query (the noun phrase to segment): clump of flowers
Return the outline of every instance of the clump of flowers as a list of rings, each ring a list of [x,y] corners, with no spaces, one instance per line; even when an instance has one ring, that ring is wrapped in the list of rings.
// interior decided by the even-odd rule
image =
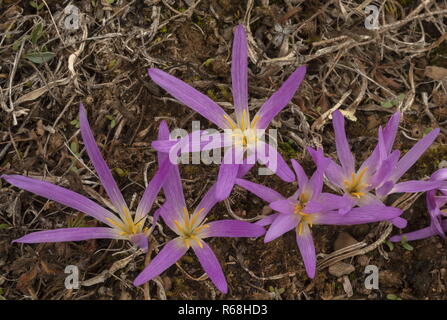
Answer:
[[[146,251],[148,247],[148,234],[150,229],[144,226],[148,214],[157,195],[161,188],[166,175],[167,165],[161,166],[145,190],[135,213],[131,213],[109,169],[100,152],[90,128],[84,106],[81,104],[79,113],[81,134],[89,157],[115,209],[114,213],[106,209],[89,199],[77,193],[62,187],[43,181],[19,175],[2,175],[3,179],[15,186],[51,200],[55,201],[91,216],[106,225],[106,227],[65,228],[35,232],[13,241],[19,243],[62,242],[69,241],[79,241],[93,239],[118,239],[129,240],[136,245]]]
[[[290,230],[295,229],[297,244],[302,256],[308,276],[314,279],[316,267],[316,255],[311,230],[312,225],[351,225],[369,223],[392,219],[401,215],[402,210],[392,207],[388,207],[380,203],[372,203],[364,206],[351,209],[344,215],[338,214],[338,209],[344,206],[346,201],[343,197],[329,193],[323,193],[323,175],[329,164],[330,160],[324,157],[322,150],[307,149],[318,167],[309,180],[299,162],[291,161],[297,177],[298,190],[290,197],[286,198],[270,188],[241,179],[236,180],[237,184],[269,203],[270,207],[277,212],[257,222],[260,226],[270,225],[263,242],[269,242],[279,237]]]
[[[233,44],[231,73],[232,79],[232,89],[235,113],[234,117],[230,116],[212,100],[181,80],[161,70],[153,68],[148,71],[150,78],[179,101],[192,109],[225,131],[224,135],[217,134],[220,142],[229,141],[230,145],[220,144],[208,144],[208,148],[229,147],[224,153],[224,161],[220,167],[217,179],[216,196],[220,201],[228,197],[234,185],[236,177],[245,175],[255,161],[259,158],[259,154],[272,154],[277,158],[277,163],[273,164],[262,158],[266,166],[270,168],[283,180],[289,182],[294,180],[293,173],[277,150],[270,145],[262,141],[260,137],[273,119],[290,101],[304,78],[307,68],[303,66],[297,69],[283,84],[261,107],[254,117],[250,119],[248,104],[248,57],[247,38],[243,26],[240,25],[236,27]],[[192,145],[191,135],[179,141],[161,140],[153,142],[152,146],[159,151],[169,152],[174,145],[187,143]],[[230,159],[242,157],[245,153],[248,165],[238,164]],[[206,150],[205,145],[199,145],[196,151]],[[206,142],[216,135],[206,136]]]
[[[332,113],[338,162],[326,157],[322,149],[307,148],[317,168],[309,178],[300,164],[292,158],[292,171],[277,149],[261,140],[259,131],[264,131],[273,119],[292,99],[306,73],[304,66],[297,69],[261,107],[254,117],[250,118],[248,104],[247,40],[243,26],[239,25],[235,31],[231,65],[232,87],[235,116],[229,115],[212,100],[182,81],[159,69],[149,69],[149,77],[175,98],[224,130],[224,133],[199,132],[206,143],[194,141],[193,134],[172,142],[167,124],[161,121],[157,140],[151,144],[157,153],[159,167],[146,188],[135,212],[131,212],[96,144],[82,103],[79,112],[81,133],[87,153],[114,208],[113,213],[84,196],[54,184],[19,175],[2,175],[3,179],[15,186],[55,201],[88,215],[103,223],[107,227],[65,228],[34,232],[13,241],[21,243],[76,241],[91,239],[124,239],[147,251],[149,235],[160,217],[175,235],[160,251],[136,278],[134,284],[139,286],[159,275],[175,263],[191,249],[210,279],[222,293],[227,293],[228,287],[222,268],[215,254],[205,240],[214,237],[244,237],[255,238],[265,235],[264,242],[270,242],[293,229],[308,277],[315,278],[317,260],[312,232],[313,225],[354,225],[388,220],[401,229],[407,226],[407,221],[401,217],[402,209],[386,205],[388,195],[395,193],[426,192],[426,200],[431,222],[427,228],[392,237],[391,241],[423,239],[435,235],[445,237],[447,230],[447,168],[434,173],[428,181],[399,181],[436,139],[440,129],[434,129],[418,142],[402,158],[399,150],[393,150],[401,115],[397,111],[383,128],[378,129],[378,141],[370,156],[357,168],[355,156],[351,151],[346,134],[343,114],[339,110]],[[226,148],[224,159],[241,157],[245,160],[241,164],[224,162],[220,167],[216,181],[192,212],[186,206],[178,165],[171,162],[170,154],[186,144],[188,152]],[[216,204],[229,196],[235,184],[239,185],[268,203],[275,212],[255,223],[233,220],[208,221],[207,216]],[[254,160],[260,160],[286,182],[297,183],[297,190],[290,196],[285,196],[272,189],[243,178],[253,165]],[[144,226],[156,196],[162,188],[166,201],[155,211],[151,227]],[[276,167],[257,152],[258,147],[265,150],[267,154],[276,156]],[[325,181],[336,194],[323,191]],[[216,142],[209,143],[209,138],[216,138]]]
[[[400,235],[397,235],[390,238],[390,241],[395,242],[399,242],[405,239],[408,241],[418,240],[428,238],[437,235],[445,239],[447,231],[447,185],[443,185],[442,187],[428,191],[426,194],[426,204],[430,219],[430,224],[428,227],[418,230]],[[447,181],[447,169],[440,169],[433,174],[430,180],[435,181]]]
[[[211,187],[193,212],[189,213],[185,201],[178,167],[170,163],[163,189],[167,200],[158,211],[167,226],[178,236],[165,244],[163,248],[151,262],[133,282],[137,286],[142,284],[157,276],[176,262],[192,248],[200,263],[209,277],[221,292],[227,293],[227,284],[219,262],[212,250],[204,240],[213,237],[248,237],[252,238],[261,236],[266,232],[261,226],[238,220],[222,220],[207,222],[206,216],[217,202],[215,195],[215,186]],[[169,131],[166,123],[162,121],[159,131],[159,139],[165,139],[169,137]],[[159,152],[158,159],[160,163],[166,162],[167,155]]]

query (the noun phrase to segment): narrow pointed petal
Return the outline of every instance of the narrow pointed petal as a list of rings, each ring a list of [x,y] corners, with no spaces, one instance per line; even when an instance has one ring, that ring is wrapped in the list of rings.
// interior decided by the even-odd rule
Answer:
[[[157,152],[158,164],[163,168],[161,173],[165,172],[166,175],[162,187],[167,200],[165,208],[169,206],[169,210],[165,210],[168,212],[163,212],[162,217],[171,221],[177,219],[183,212],[184,207],[186,207],[181,180],[179,169],[177,165],[171,163],[167,153]],[[166,140],[169,136],[169,129],[165,121],[161,121],[158,133],[158,140]]]
[[[163,119],[160,123],[159,128],[157,135],[157,138],[160,140],[164,140],[169,139],[170,133],[169,128],[166,121],[164,120]]]
[[[237,174],[237,178],[242,178],[253,168],[254,164],[243,164],[239,165],[238,173]]]
[[[247,39],[243,25],[238,25],[235,30],[233,43],[231,72],[232,80],[232,88],[236,118],[240,120],[245,109],[247,116],[248,114],[248,52]]]
[[[276,218],[271,225],[266,234],[264,240],[265,243],[269,242],[281,236],[285,233],[291,230],[297,226],[300,220],[298,216],[294,214],[279,214]]]
[[[203,241],[201,241],[202,247],[197,244],[193,243],[192,247],[202,267],[207,274],[210,279],[214,284],[222,293],[226,294],[228,291],[227,283],[222,269],[220,264],[217,258],[211,248]]]
[[[106,219],[116,219],[116,216],[112,213],[89,199],[77,193],[59,186],[43,181],[18,175],[3,175],[1,177],[11,184],[19,188],[26,190],[35,194],[57,202],[82,212],[110,226],[114,226]]]
[[[314,221],[316,224],[335,225],[352,225],[369,223],[382,221],[386,220],[390,220],[399,216],[402,214],[402,210],[397,208],[391,207],[382,206],[374,205],[365,206],[354,208],[350,211],[344,215],[340,215],[337,211],[332,211],[317,215]]]
[[[296,175],[299,188],[304,187],[306,184],[307,186],[308,178],[304,170],[300,164],[294,159],[291,159],[292,166],[294,170]]]
[[[174,208],[171,201],[167,200],[154,214],[154,216],[157,215],[161,216],[164,222],[169,228],[175,232],[177,231],[177,228],[175,223],[173,222],[176,220],[180,220],[181,218],[178,210]]]
[[[188,249],[180,238],[175,238],[167,243],[159,253],[153,258],[151,262],[136,278],[133,283],[135,286],[139,286],[156,277],[159,275],[175,263],[186,253]]]
[[[157,135],[158,142],[159,141],[165,141],[169,139],[170,135],[170,133],[169,128],[167,124],[164,120],[160,122],[159,129]],[[159,165],[163,163],[168,159],[168,154],[166,153],[170,151],[168,150],[165,152],[157,150],[157,157],[158,163]]]
[[[378,143],[370,155],[363,163],[360,167],[359,170],[360,171],[364,170],[367,166],[368,170],[374,171],[377,166],[380,162],[380,151]]]
[[[307,150],[310,154],[312,158],[318,169],[325,171],[331,160],[330,159],[325,157],[324,154],[323,150],[320,148],[316,149],[316,150],[310,147],[308,147]]]
[[[390,220],[390,222],[396,227],[402,229],[406,228],[408,224],[408,221],[406,219],[399,217],[397,217]]]
[[[224,156],[224,162],[220,165],[217,179],[216,186],[215,194],[218,201],[222,201],[226,199],[230,194],[234,186],[235,182],[238,172],[239,168],[239,164],[236,164],[233,157],[233,153],[237,154],[239,148],[232,148],[227,150]],[[234,160],[228,160],[232,158]]]
[[[405,236],[407,241],[421,240],[422,239],[428,238],[433,236],[438,235],[438,233],[433,227],[429,226],[430,227],[423,228],[412,232],[401,234],[403,235],[398,235],[392,236],[389,240],[392,242],[400,242]]]
[[[256,154],[255,152],[250,154],[245,157],[243,162],[239,167],[238,173],[237,174],[237,178],[242,178],[252,169],[255,164],[256,160]]]
[[[377,171],[371,179],[370,182],[371,187],[369,188],[374,189],[388,181],[388,180],[392,174],[396,166],[400,156],[400,152],[399,150],[395,150],[395,151],[391,153],[391,155],[384,160]]]
[[[396,114],[395,112],[389,120],[383,132],[384,140],[386,148],[388,155],[391,151],[397,134],[398,128],[398,126],[400,122],[400,111],[396,112]]]
[[[378,198],[381,198],[389,194],[393,188],[395,184],[391,181],[387,181],[381,186],[377,189],[376,190],[376,194]]]
[[[329,193],[321,193],[319,197],[314,200],[308,202],[302,212],[310,214],[313,213],[323,213],[327,211],[336,210],[342,208],[347,208],[347,207],[351,208],[355,206],[355,202],[351,197],[345,196],[341,196]]]
[[[324,172],[325,168],[318,168],[313,174],[309,182],[309,187],[312,191],[312,195],[311,200],[313,200],[317,199],[320,195],[323,187],[324,181]]]
[[[398,181],[422,155],[430,146],[434,142],[440,131],[440,129],[436,128],[429,133],[411,148],[400,160],[397,165],[397,167],[392,176],[394,182]]]
[[[148,250],[148,240],[147,236],[143,233],[139,233],[130,237],[130,239],[135,245],[143,250],[143,252],[147,252]]]
[[[151,143],[151,145],[156,151],[166,153],[180,154],[201,151],[207,151],[222,148],[228,146],[230,146],[232,142],[225,138],[224,134],[220,133],[214,133],[210,134],[205,130],[200,130],[199,133],[193,132],[182,138],[175,140],[170,140],[169,138],[160,140],[156,140]],[[200,138],[196,138],[198,135]]]
[[[138,205],[135,216],[135,221],[139,221],[141,219],[149,213],[152,207],[153,203],[164,183],[169,170],[170,164],[165,161],[157,171],[153,178],[148,184]]]
[[[196,224],[199,225],[204,219],[211,210],[216,204],[218,201],[216,197],[216,192],[217,184],[214,184],[207,192],[202,198],[200,202],[196,207],[195,211],[193,212],[195,213],[199,210],[200,210],[200,214],[198,216],[196,220]]]
[[[270,123],[277,114],[290,102],[302,81],[306,73],[306,67],[301,65],[297,70],[293,72],[290,76],[274,94],[264,103],[258,112],[256,116],[260,117],[256,127],[260,129],[266,129]]]
[[[344,170],[345,174],[349,174],[355,171],[355,161],[352,153],[350,149],[346,135],[345,128],[345,124],[344,117],[340,111],[336,109],[336,111],[332,113],[333,121],[333,125],[335,134],[336,146],[338,158]]]
[[[119,236],[117,231],[111,228],[103,227],[91,228],[65,228],[50,230],[40,231],[31,233],[13,241],[19,243],[44,243],[61,242],[80,241],[94,239],[119,239],[123,238]]]
[[[287,164],[284,159],[280,153],[278,153],[277,149],[269,144],[260,141],[257,145],[258,151],[257,149],[258,155],[257,156],[260,161],[268,168],[284,181],[287,182],[293,182],[296,178],[293,172]],[[264,152],[259,152],[261,149]]]
[[[331,160],[327,168],[326,169],[325,173],[329,181],[336,186],[340,188],[343,188],[343,182],[345,178],[342,167],[341,167],[333,161]]]
[[[169,200],[174,210],[179,213],[182,213],[184,208],[186,207],[180,175],[177,165],[173,165],[171,164],[165,179],[163,186],[163,190],[168,202]]]
[[[281,214],[279,213],[274,213],[269,215],[264,218],[260,219],[259,221],[255,222],[255,224],[263,227],[272,224],[275,219]]]
[[[161,70],[152,67],[148,72],[151,79],[175,98],[179,101],[200,114],[221,128],[225,128],[229,127],[224,118],[229,116],[223,109],[207,96],[201,93],[181,80]]]
[[[399,192],[407,193],[420,192],[424,192],[442,187],[447,187],[447,182],[441,181],[429,181],[431,180],[426,181],[412,180],[413,181],[408,181],[400,183],[397,183],[391,191],[390,193],[401,193]]]
[[[112,175],[110,170],[101,154],[89,125],[85,109],[81,103],[79,113],[81,134],[83,139],[86,150],[104,188],[116,210],[124,215],[124,210],[128,210],[127,204],[125,202],[121,192],[118,187]]]
[[[307,224],[304,224],[301,235],[296,234],[296,241],[302,257],[308,277],[312,279],[315,277],[316,269],[316,255],[315,248],[311,231]]]
[[[433,173],[430,179],[433,180],[447,180],[447,168],[437,170],[435,173]]]
[[[233,220],[221,220],[208,223],[207,222],[208,228],[204,229],[202,237],[245,237],[254,238],[259,237],[265,234],[265,229],[258,225],[251,223],[243,221]]]
[[[280,200],[270,203],[270,208],[271,208],[275,211],[285,214],[293,214],[294,212],[294,208],[297,203],[297,202],[291,199],[287,199],[285,200]]]
[[[236,184],[254,194],[263,200],[269,203],[272,202],[285,199],[283,196],[276,191],[272,189],[267,187],[247,180],[241,179],[237,178],[239,179],[236,179]]]

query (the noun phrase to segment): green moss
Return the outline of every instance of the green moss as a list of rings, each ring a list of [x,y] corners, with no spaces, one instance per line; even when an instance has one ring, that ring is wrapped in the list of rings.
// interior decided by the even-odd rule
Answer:
[[[289,142],[279,142],[279,148],[286,157],[290,159],[296,158],[298,154],[297,150],[294,149],[292,145],[292,142],[288,141]]]
[[[212,99],[214,101],[218,101],[217,95],[215,93],[212,89],[208,89],[206,93],[208,97]]]
[[[410,6],[413,2],[413,0],[399,0],[399,3],[404,7]]]
[[[424,154],[415,164],[412,170],[417,177],[430,176],[434,171],[438,170],[440,162],[443,160],[447,160],[447,145],[436,144],[427,150]]]

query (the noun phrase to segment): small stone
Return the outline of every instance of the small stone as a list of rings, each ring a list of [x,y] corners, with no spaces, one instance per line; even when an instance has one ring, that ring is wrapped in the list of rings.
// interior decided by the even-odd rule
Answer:
[[[355,267],[353,265],[343,262],[339,262],[335,264],[330,266],[328,271],[329,271],[330,274],[336,277],[341,277],[345,275],[349,275],[351,273],[355,271]]]
[[[346,276],[347,275],[343,276],[343,287],[346,294],[348,298],[352,297],[353,295],[353,290],[352,285],[348,277]]]
[[[400,287],[402,283],[401,279],[400,278],[400,273],[389,270],[379,271],[379,283],[385,287]]]
[[[262,210],[262,215],[265,216],[266,216],[272,213],[273,210],[268,206],[264,206]]]
[[[351,236],[351,235],[346,232],[341,232],[338,236],[334,243],[334,250],[336,251],[357,243],[359,242]]]
[[[126,291],[122,291],[120,296],[119,300],[132,300],[132,296]]]
[[[357,261],[360,266],[364,267],[368,265],[370,261],[370,258],[365,255],[362,255],[357,257]]]
[[[162,280],[165,291],[167,291],[171,290],[172,286],[172,281],[170,277],[164,276],[163,275]]]

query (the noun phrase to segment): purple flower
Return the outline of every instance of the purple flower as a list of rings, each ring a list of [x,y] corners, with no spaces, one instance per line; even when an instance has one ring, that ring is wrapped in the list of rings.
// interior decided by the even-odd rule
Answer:
[[[395,242],[399,242],[405,237],[408,241],[424,239],[436,235],[438,235],[445,239],[447,231],[447,208],[441,209],[447,205],[447,187],[441,187],[441,188],[428,191],[426,194],[426,203],[431,222],[430,221],[430,226],[419,230],[391,237],[389,241]],[[430,180],[435,181],[443,181],[447,180],[447,169],[440,169],[433,174]]]
[[[329,164],[329,159],[325,158],[321,149],[317,151],[308,148],[318,168],[309,180],[303,169],[296,161],[291,161],[297,177],[298,189],[296,193],[287,199],[270,188],[242,179],[236,179],[237,184],[269,203],[270,207],[277,212],[257,222],[260,226],[271,225],[265,236],[265,243],[273,240],[295,228],[297,244],[302,256],[308,276],[314,279],[316,268],[316,254],[310,227],[320,224],[331,225],[351,225],[375,222],[396,218],[403,212],[399,209],[385,206],[381,204],[372,204],[352,209],[344,215],[340,215],[337,210],[342,206],[346,206],[346,198],[328,193],[322,193],[324,172]]]
[[[215,195],[216,185],[212,186],[192,213],[188,213],[183,193],[178,167],[166,161],[169,165],[169,170],[163,188],[166,198],[166,202],[157,212],[172,231],[176,233],[177,237],[169,241],[151,262],[138,276],[134,281],[134,285],[138,286],[156,277],[176,262],[192,248],[204,270],[219,290],[227,294],[227,284],[221,267],[217,258],[204,239],[212,237],[261,237],[265,232],[263,227],[246,222],[235,220],[222,220],[210,222],[206,222],[206,216],[217,202]],[[159,132],[159,139],[166,139],[170,136],[166,123],[162,121]],[[159,162],[163,163],[167,157],[167,153],[158,153]]]
[[[305,75],[307,69],[303,66],[297,69],[283,84],[263,105],[254,117],[250,119],[248,104],[248,83],[247,79],[248,69],[247,53],[248,51],[246,35],[242,25],[237,25],[235,32],[233,46],[231,71],[232,79],[232,88],[235,112],[235,119],[230,116],[210,98],[196,90],[184,82],[158,69],[149,69],[149,76],[160,86],[178,100],[203,116],[225,131],[227,135],[202,133],[207,139],[218,138],[218,143],[193,143],[191,134],[180,141],[155,141],[151,144],[157,151],[166,152],[172,152],[171,148],[178,143],[182,145],[186,143],[192,149],[197,148],[203,150],[229,146],[224,143],[233,140],[236,140],[224,154],[224,163],[220,167],[217,180],[216,195],[219,201],[228,197],[234,185],[236,177],[241,177],[246,174],[256,160],[260,160],[283,180],[289,182],[295,179],[292,171],[274,147],[262,141],[261,137],[273,118],[287,105],[294,95]],[[225,161],[244,156],[246,150],[245,156],[251,160],[237,165],[232,161]],[[259,156],[262,150],[270,155],[275,157],[276,161],[269,161]],[[259,152],[253,153],[254,148]]]
[[[129,240],[146,251],[148,246],[147,234],[149,230],[144,225],[147,215],[151,208],[155,198],[160,190],[165,177],[168,161],[157,172],[146,188],[135,214],[131,214],[115,181],[106,163],[102,157],[89,125],[85,109],[81,103],[79,112],[81,134],[89,157],[115,209],[117,214],[113,213],[87,198],[79,194],[59,186],[50,183],[19,175],[3,175],[2,177],[12,185],[57,202],[86,214],[104,223],[107,227],[65,228],[35,232],[13,241],[21,243],[58,242],[71,241],[79,241],[91,239],[122,239]]]
[[[332,113],[338,159],[342,166],[338,166],[332,159],[325,173],[330,182],[341,190],[346,198],[350,201],[346,207],[340,209],[339,213],[344,214],[356,205],[380,204],[388,194],[400,192],[418,192],[430,190],[440,186],[443,182],[431,181],[409,181],[398,183],[398,181],[434,141],[439,133],[439,129],[434,129],[414,146],[401,159],[399,150],[391,151],[396,136],[400,119],[400,113],[396,112],[391,118],[384,129],[380,127],[378,133],[378,144],[370,155],[360,167],[356,170],[354,155],[351,153],[344,127],[344,117],[339,110]],[[403,227],[400,219],[393,221],[398,227]]]

